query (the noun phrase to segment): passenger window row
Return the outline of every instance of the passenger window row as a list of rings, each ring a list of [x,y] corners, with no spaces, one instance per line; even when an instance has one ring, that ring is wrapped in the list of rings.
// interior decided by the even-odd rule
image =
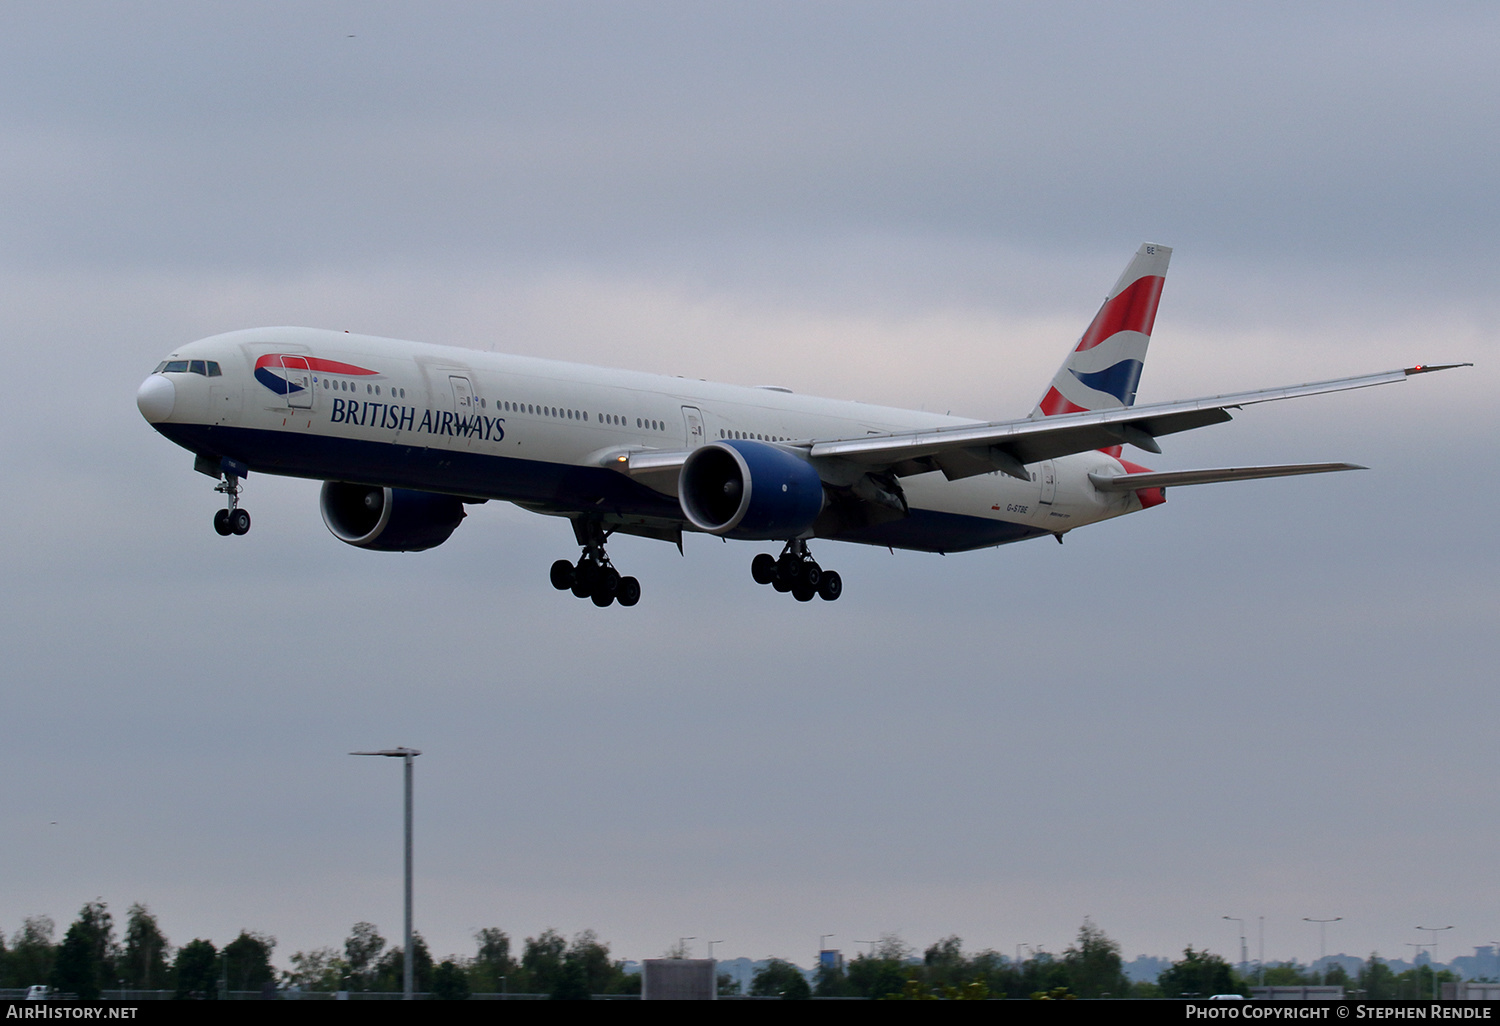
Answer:
[[[496,405],[506,411],[534,415],[578,420],[584,422],[590,422],[590,414],[586,411],[501,401]],[[622,415],[594,413],[594,422],[616,426],[628,426],[630,419]],[[643,430],[664,431],[667,426],[665,422],[647,418],[635,418],[636,427]]]
[[[336,380],[325,377],[320,379],[315,379],[315,383],[321,383],[325,389],[353,392],[358,392],[358,383],[342,379]],[[405,398],[405,389],[392,386],[388,390],[391,398]],[[381,385],[372,385],[367,383],[365,387],[366,393],[378,396],[382,395]]]
[[[738,439],[757,440],[775,442],[785,442],[791,440],[786,437],[740,431],[720,429],[719,433],[720,439]]]

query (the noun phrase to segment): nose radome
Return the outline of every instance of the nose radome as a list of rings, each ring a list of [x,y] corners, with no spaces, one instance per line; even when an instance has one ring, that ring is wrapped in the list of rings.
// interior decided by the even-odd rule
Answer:
[[[137,394],[137,405],[144,418],[151,424],[167,420],[171,416],[175,401],[175,387],[169,379],[160,374],[153,374],[142,383]]]

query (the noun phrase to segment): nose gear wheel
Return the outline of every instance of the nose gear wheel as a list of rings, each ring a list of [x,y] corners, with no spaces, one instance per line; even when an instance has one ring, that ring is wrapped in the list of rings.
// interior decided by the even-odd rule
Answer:
[[[216,511],[213,520],[215,531],[222,536],[247,534],[252,523],[248,511],[238,507],[238,499],[241,489],[238,475],[232,473],[224,472],[214,490],[226,496],[226,508]]]

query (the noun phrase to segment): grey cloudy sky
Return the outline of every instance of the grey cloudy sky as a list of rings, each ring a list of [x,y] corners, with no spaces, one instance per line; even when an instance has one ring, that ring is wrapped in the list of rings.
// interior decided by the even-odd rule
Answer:
[[[85,900],[150,904],[174,943],[251,928],[278,936],[278,954],[339,942],[357,919],[399,934],[398,771],[343,753],[396,743],[420,747],[418,923],[437,953],[471,951],[474,928],[597,930],[620,957],[652,957],[685,935],[724,940],[717,953],[810,961],[820,933],[841,947],[891,931],[920,946],[955,932],[971,947],[1065,946],[1088,914],[1131,954],[1238,945],[1226,916],[1265,917],[1268,958],[1317,957],[1312,917],[1340,916],[1329,949],[1405,957],[1416,925],[1453,925],[1440,959],[1496,936],[1496,712],[1495,392],[1500,13],[1491,5],[752,4],[15,4],[0,9],[0,343],[12,369],[0,414],[4,748],[0,748],[0,930],[42,912],[65,924]],[[256,530],[228,543],[211,531],[212,484],[135,412],[135,386],[173,345],[232,327],[294,322],[995,417],[1025,413],[1140,241],[1176,246],[1141,398],[1152,401],[1451,360],[1479,366],[1388,388],[1246,410],[1235,423],[1172,438],[1154,468],[1345,459],[1372,467],[1364,474],[1175,490],[1166,506],[1068,538],[946,558],[822,544],[815,551],[847,581],[842,601],[800,606],[752,585],[747,544],[615,542],[611,554],[644,584],[641,606],[602,612],[549,589],[547,564],[574,551],[567,524],[488,504],[437,551],[385,556],[340,545],[320,526],[315,483],[252,477],[245,499]]]

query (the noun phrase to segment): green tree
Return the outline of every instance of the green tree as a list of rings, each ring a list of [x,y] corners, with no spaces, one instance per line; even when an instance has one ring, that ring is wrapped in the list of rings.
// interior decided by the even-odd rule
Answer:
[[[549,992],[550,1000],[589,1000],[593,996],[589,986],[584,965],[578,961],[564,958],[555,976],[553,985]]]
[[[1322,975],[1324,984],[1330,986],[1339,986],[1344,988],[1347,993],[1352,987],[1352,982],[1346,969],[1341,963],[1334,962],[1326,965]]]
[[[881,1000],[896,1001],[933,1001],[940,1000],[931,987],[927,986],[918,973],[913,970],[909,974],[899,991],[885,995]]]
[[[404,953],[402,947],[391,947],[382,958],[377,967],[376,989],[383,991],[404,991]],[[413,931],[412,937],[413,957],[413,987],[415,992],[426,992],[430,990],[434,965],[428,946],[419,931]]]
[[[1305,986],[1317,984],[1317,980],[1314,974],[1294,961],[1266,965],[1262,971],[1262,978],[1265,986]]]
[[[1158,982],[1165,996],[1171,998],[1198,996],[1206,997],[1213,994],[1239,992],[1240,988],[1236,986],[1231,967],[1222,957],[1205,951],[1196,951],[1190,946],[1184,950],[1184,957],[1159,974]]]
[[[832,964],[820,964],[816,971],[812,994],[817,997],[843,997],[858,996],[843,967]]]
[[[1020,995],[1020,973],[1018,968],[1010,964],[1006,958],[993,950],[988,949],[968,958],[968,974],[971,980],[982,983],[990,993],[1003,997],[1014,993]]]
[[[386,940],[379,933],[374,924],[362,921],[354,925],[344,943],[345,958],[348,968],[350,990],[367,991],[373,990],[380,956],[386,945]]]
[[[1441,984],[1447,982],[1456,982],[1457,977],[1450,969],[1435,970],[1429,961],[1396,975],[1396,998],[1425,999],[1433,998],[1435,993],[1440,993]]]
[[[549,928],[535,938],[528,937],[525,941],[521,961],[522,974],[525,992],[550,994],[555,991],[562,971],[563,959],[567,949],[567,941],[555,930]]]
[[[348,973],[348,964],[333,947],[326,947],[308,951],[299,951],[290,956],[291,969],[284,974],[282,982],[284,987],[314,992],[334,992],[345,989],[344,982]]]
[[[146,990],[166,988],[169,970],[167,958],[169,947],[156,919],[143,904],[137,903],[131,906],[127,914],[123,951],[117,969],[127,988]]]
[[[953,986],[965,982],[968,966],[962,951],[962,940],[956,935],[951,935],[936,942],[927,948],[923,957],[925,981],[929,987]]]
[[[482,993],[500,992],[505,984],[513,983],[515,964],[510,954],[510,939],[504,931],[497,928],[485,928],[476,932],[477,951],[474,958],[469,964],[469,978],[472,991]]]
[[[464,970],[451,959],[446,959],[434,969],[431,993],[432,998],[440,1000],[466,1000],[471,996],[468,977]]]
[[[907,963],[912,954],[911,949],[896,934],[884,934],[868,954],[859,954],[847,964],[845,975],[854,994],[871,999],[878,999],[903,991],[907,977]]]
[[[214,999],[218,997],[219,960],[217,951],[211,941],[195,939],[178,950],[172,970],[176,980],[176,998],[181,999]]]
[[[221,956],[224,963],[224,971],[230,991],[259,991],[268,983],[274,983],[275,975],[270,963],[271,953],[276,943],[275,938],[264,934],[252,933],[242,929],[238,936],[222,949]]]
[[[48,916],[40,915],[25,918],[21,929],[13,936],[9,955],[10,977],[15,987],[30,986],[50,980],[58,946],[53,941],[54,923]]]
[[[807,999],[811,997],[811,989],[803,972],[793,964],[780,959],[773,958],[763,967],[754,973],[750,990],[751,996],[779,996],[785,999]]]
[[[1069,991],[1083,998],[1098,998],[1107,995],[1117,997],[1128,994],[1129,982],[1124,973],[1119,944],[1111,939],[1089,919],[1085,918],[1074,945],[1065,950],[1062,961],[1067,973]]]
[[[1049,952],[1038,950],[1018,967],[1018,975],[1012,987],[1007,989],[1007,996],[1031,998],[1038,993],[1049,994],[1059,990],[1066,990],[1069,982],[1068,968]]]
[[[585,930],[575,936],[564,955],[564,965],[571,973],[572,967],[577,966],[577,973],[589,995],[598,994],[619,993],[627,979],[621,964],[611,961],[609,946],[600,942],[593,930]]]
[[[1366,999],[1375,1000],[1387,1000],[1396,997],[1396,976],[1386,963],[1379,957],[1378,952],[1373,952],[1363,964],[1357,978],[1358,987]]]
[[[112,920],[103,901],[86,903],[75,921],[71,924],[58,950],[50,981],[59,992],[76,994],[81,1000],[98,1000],[103,986],[114,982],[113,961],[113,933]]]

